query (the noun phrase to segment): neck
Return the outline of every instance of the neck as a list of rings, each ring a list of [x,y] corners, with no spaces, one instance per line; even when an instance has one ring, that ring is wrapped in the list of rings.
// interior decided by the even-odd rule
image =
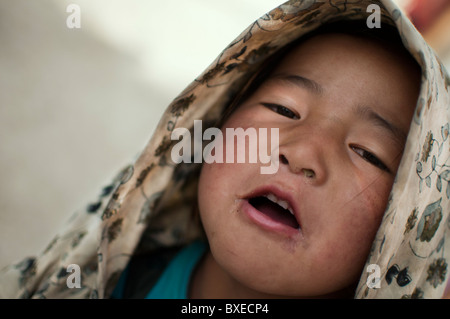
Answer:
[[[258,299],[273,298],[275,297],[258,292],[247,287],[238,282],[220,267],[215,260],[210,251],[202,258],[194,272],[191,281],[189,291],[189,298],[196,299]]]
[[[293,298],[289,297],[272,295],[253,290],[237,281],[231,276],[217,263],[209,250],[200,261],[193,273],[189,289],[189,298],[194,299],[263,299],[286,298]],[[317,296],[312,298],[352,298],[353,296],[354,287],[352,286],[341,291],[323,296]]]

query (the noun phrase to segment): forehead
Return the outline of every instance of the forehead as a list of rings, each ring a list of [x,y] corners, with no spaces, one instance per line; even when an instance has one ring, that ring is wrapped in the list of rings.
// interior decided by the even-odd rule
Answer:
[[[365,76],[374,78],[379,74],[390,77],[402,73],[411,74],[420,72],[415,65],[408,53],[404,50],[399,50],[400,44],[396,46],[370,38],[339,33],[331,33],[318,35],[301,42],[291,49],[279,62],[276,70],[285,69],[310,71],[317,68],[331,75],[336,68],[340,71],[357,72],[360,78]],[[401,75],[400,79],[404,82],[409,79]]]
[[[322,97],[333,99],[338,104],[366,105],[380,110],[402,126],[408,127],[416,104],[420,85],[420,71],[410,57],[405,58],[405,53],[377,41],[345,34],[326,34],[313,37],[291,49],[275,68],[266,81],[266,85],[274,84],[287,87],[287,81],[278,81],[277,79],[284,76],[299,76],[310,80],[303,83],[309,94],[322,93]]]

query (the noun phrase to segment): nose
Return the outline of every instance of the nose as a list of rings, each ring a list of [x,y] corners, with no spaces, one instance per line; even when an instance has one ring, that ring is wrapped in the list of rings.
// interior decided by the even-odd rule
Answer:
[[[312,134],[300,135],[290,137],[284,141],[280,141],[279,149],[280,169],[283,167],[287,168],[290,172],[300,176],[303,179],[309,183],[312,183],[317,185],[325,182],[328,176],[328,169],[326,156],[330,156],[331,152],[331,148],[327,148],[328,143],[324,140]]]

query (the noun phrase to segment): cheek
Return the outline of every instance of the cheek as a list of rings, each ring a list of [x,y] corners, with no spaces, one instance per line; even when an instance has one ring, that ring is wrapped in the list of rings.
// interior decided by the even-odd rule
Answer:
[[[219,205],[221,204],[221,200],[223,200],[223,196],[218,195],[223,194],[226,187],[227,182],[226,178],[222,178],[224,174],[223,167],[218,164],[212,163],[214,164],[203,164],[200,175],[198,187],[198,202],[200,213],[203,220],[203,216],[208,212],[213,211],[214,204]]]
[[[362,190],[354,200],[351,216],[354,221],[352,227],[360,230],[365,233],[366,241],[370,244],[378,229],[386,208],[388,199],[392,185],[392,179],[389,177],[382,176],[362,186]]]
[[[364,173],[359,176],[355,174],[352,179],[347,181],[347,185],[354,185],[352,189],[346,194],[347,199],[343,207],[343,211],[348,210],[348,215],[350,219],[354,220],[355,227],[361,226],[368,232],[373,233],[377,230],[386,208],[388,199],[393,183],[393,177],[384,173],[372,174]]]
[[[239,170],[241,166],[236,164],[223,164],[213,163],[211,164],[204,164],[200,174],[198,188],[198,203],[201,219],[206,232],[215,233],[226,223],[228,218],[235,208],[235,203],[237,191],[235,185],[243,184],[238,179],[246,173]]]
[[[375,181],[371,186],[369,186],[367,190],[363,195],[365,202],[365,206],[368,207],[368,211],[378,219],[381,219],[387,205],[388,198],[392,187],[392,180],[386,180],[380,179],[379,181]]]
[[[217,211],[217,208],[223,206],[221,197],[216,195],[221,191],[222,183],[214,183],[213,181],[218,179],[220,169],[216,168],[217,164],[204,164],[201,171],[198,187],[198,203],[200,218],[206,234],[210,241],[217,232],[217,227],[215,222],[221,213]]]
[[[343,206],[321,222],[322,232],[330,234],[330,237],[322,236],[317,245],[323,248],[316,249],[319,253],[316,257],[314,262],[320,263],[331,272],[348,283],[358,279],[360,275],[374,238],[384,214],[385,209],[391,186],[390,182],[379,179],[374,182],[362,188],[364,191],[352,192],[348,193],[348,199]]]

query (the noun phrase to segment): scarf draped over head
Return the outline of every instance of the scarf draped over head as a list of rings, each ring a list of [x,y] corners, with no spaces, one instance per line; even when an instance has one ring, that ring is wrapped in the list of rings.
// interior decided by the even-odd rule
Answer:
[[[420,93],[403,156],[382,222],[377,233],[355,294],[355,298],[441,298],[448,278],[450,255],[450,160],[449,117],[450,99],[450,80],[442,64],[401,10],[389,0],[364,0],[342,1],[320,0],[291,0],[277,7],[254,22],[219,54],[217,59],[199,76],[167,107],[150,141],[134,163],[122,169],[109,185],[105,185],[96,199],[74,214],[63,229],[58,233],[43,252],[3,269],[0,274],[0,296],[10,298],[108,298],[131,256],[138,252],[150,252],[159,248],[185,244],[202,235],[202,229],[192,221],[192,211],[196,204],[199,164],[173,163],[171,159],[171,147],[175,144],[170,135],[175,128],[192,128],[195,120],[201,119],[204,123],[218,123],[225,110],[238,95],[267,58],[289,43],[327,23],[343,20],[370,20],[374,11],[367,8],[379,8],[381,22],[396,26],[400,34],[403,44],[422,68],[422,80]],[[67,282],[69,265],[78,265],[81,272],[80,288],[69,288]]]

